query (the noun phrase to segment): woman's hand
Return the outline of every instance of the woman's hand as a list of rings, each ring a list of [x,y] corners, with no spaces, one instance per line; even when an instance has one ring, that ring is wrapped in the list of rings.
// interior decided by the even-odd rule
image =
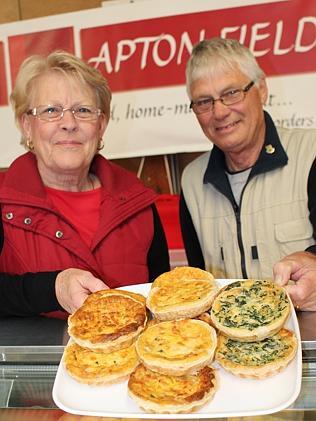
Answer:
[[[90,272],[79,269],[71,268],[59,273],[56,278],[55,286],[56,296],[59,303],[68,313],[72,313],[81,306],[89,294],[104,289],[108,289],[108,286],[104,282],[99,279],[94,277]]]
[[[275,264],[273,270],[275,283],[285,287],[289,294],[296,309],[307,311],[316,311],[316,255],[311,253],[302,251],[293,253],[285,257]],[[294,281],[294,284],[288,284],[289,280]]]

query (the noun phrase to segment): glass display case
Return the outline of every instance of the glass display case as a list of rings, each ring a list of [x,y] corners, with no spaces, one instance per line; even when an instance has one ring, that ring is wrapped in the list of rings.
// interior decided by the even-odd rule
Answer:
[[[0,366],[1,370],[0,387],[0,421],[40,420],[44,421],[49,420],[71,421],[87,419],[104,419],[99,417],[90,417],[68,414],[57,408],[52,398],[52,390],[58,366],[64,347],[68,341],[67,326],[66,322],[62,320],[39,317],[30,318],[8,318],[0,319]],[[298,314],[302,341],[302,349],[303,367],[301,392],[296,400],[290,407],[283,411],[269,415],[251,417],[252,420],[316,420],[316,312],[303,312]],[[229,418],[235,420],[248,419],[244,418]]]

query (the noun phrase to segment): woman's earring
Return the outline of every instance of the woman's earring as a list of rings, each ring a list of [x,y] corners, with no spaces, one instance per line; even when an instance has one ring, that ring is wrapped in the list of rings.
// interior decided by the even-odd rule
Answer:
[[[34,146],[32,141],[29,139],[26,140],[26,144],[27,148],[31,151],[34,150]]]
[[[99,140],[99,143],[97,149],[99,151],[103,149],[104,147],[104,142],[102,138]]]

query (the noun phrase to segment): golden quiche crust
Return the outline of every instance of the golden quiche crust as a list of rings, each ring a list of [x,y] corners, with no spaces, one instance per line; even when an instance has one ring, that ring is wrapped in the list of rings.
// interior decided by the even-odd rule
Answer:
[[[151,370],[164,374],[179,376],[194,372],[198,370],[212,362],[217,343],[216,333],[215,329],[203,321],[192,319],[182,319],[178,320],[161,322],[150,326],[139,336],[136,342],[136,351],[142,363]]]
[[[78,344],[83,347],[97,351],[106,352],[111,352],[131,345],[139,334],[145,327],[147,320],[145,297],[140,294],[119,290],[109,289],[96,292],[92,294],[87,298],[82,306],[68,318],[68,332],[71,338]]]
[[[159,276],[153,283],[146,302],[147,306],[155,317],[160,320],[172,320],[182,318],[192,318],[197,316],[210,308],[215,296],[218,292],[219,288],[212,274],[201,269],[190,267],[178,267]]]
[[[250,279],[243,281],[236,281],[220,290],[212,305],[211,312],[211,319],[213,324],[220,332],[233,339],[248,342],[260,340],[273,335],[281,329],[289,316],[290,312],[290,305],[288,297],[284,288],[280,287],[271,281]]]
[[[82,383],[93,385],[99,385],[115,383],[121,381],[126,380],[130,374],[137,366],[139,362],[135,348],[135,344],[123,349],[109,353],[104,353],[92,351],[81,347],[77,344],[72,342],[66,346],[63,359],[65,368],[69,375],[78,381]]]
[[[218,345],[215,356],[216,361],[226,370],[237,376],[245,378],[263,379],[275,375],[284,369],[295,357],[297,350],[297,340],[294,332],[283,328],[278,333],[261,341],[251,342],[242,342],[231,339],[222,334],[218,335]]]
[[[152,371],[141,364],[136,369],[131,375],[128,384],[128,393],[138,404],[142,408],[147,412],[152,413],[187,413],[195,410],[211,400],[218,387],[218,378],[215,370],[211,366],[206,366],[195,373],[182,376],[174,376],[162,374]]]

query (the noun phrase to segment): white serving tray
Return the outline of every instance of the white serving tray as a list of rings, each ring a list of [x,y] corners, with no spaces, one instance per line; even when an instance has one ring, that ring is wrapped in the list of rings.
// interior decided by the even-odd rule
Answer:
[[[62,359],[57,372],[53,389],[53,400],[60,409],[73,414],[109,417],[129,418],[178,419],[210,418],[252,416],[269,414],[283,410],[292,404],[299,394],[301,386],[302,366],[302,357],[300,333],[296,315],[293,307],[291,304],[291,314],[285,326],[294,331],[298,340],[298,349],[295,359],[280,373],[272,377],[263,380],[243,379],[230,374],[220,367],[217,363],[212,363],[219,373],[219,388],[212,400],[197,411],[187,414],[153,414],[147,413],[140,409],[134,400],[127,395],[127,381],[107,386],[90,386],[79,383],[70,377],[64,368]],[[140,284],[122,288],[147,296],[151,284]],[[236,280],[217,280],[221,286],[225,285]]]

